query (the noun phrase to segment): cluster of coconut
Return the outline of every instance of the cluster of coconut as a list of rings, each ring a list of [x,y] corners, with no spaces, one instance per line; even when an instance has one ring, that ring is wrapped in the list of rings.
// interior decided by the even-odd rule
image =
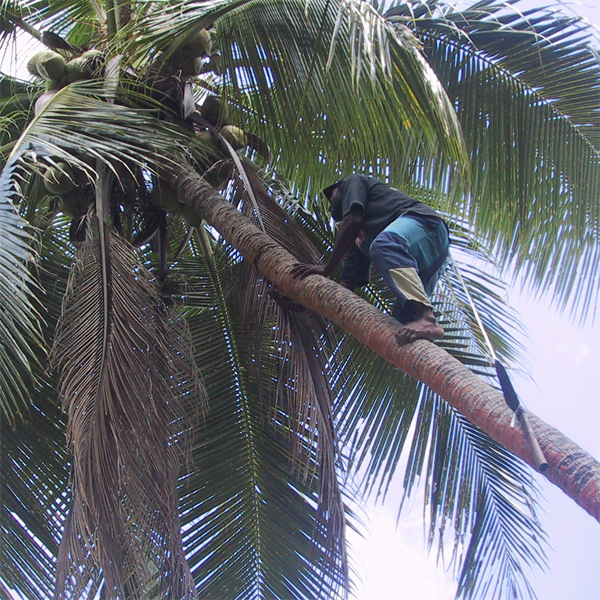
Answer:
[[[71,60],[67,61],[59,54],[51,50],[46,50],[36,53],[28,62],[27,67],[29,72],[36,77],[43,79],[46,83],[46,91],[37,100],[35,106],[35,114],[37,115],[59,89],[68,84],[73,82],[97,77],[105,58],[101,51],[92,49]]]
[[[68,216],[74,219],[78,219],[86,214],[88,207],[88,202],[86,194],[84,194],[82,188],[87,182],[85,175],[82,171],[72,169],[69,164],[63,161],[59,161],[47,167],[42,178],[44,187],[49,194],[60,197],[59,210]]]
[[[197,166],[199,171],[207,183],[217,190],[223,189],[231,178],[233,173],[233,163],[231,159],[231,153],[223,142],[224,139],[235,151],[242,151],[246,146],[248,142],[247,136],[243,129],[228,123],[229,114],[228,107],[225,101],[219,97],[211,95],[206,98],[200,109],[200,116],[213,127],[196,130],[196,136],[203,151],[203,157]],[[168,185],[161,183],[154,187],[150,195],[150,202],[155,206],[172,214],[182,217],[189,227],[196,227],[200,226],[202,219],[192,208],[179,202],[175,191]]]
[[[216,189],[222,189],[232,177],[233,164],[227,144],[235,151],[242,151],[248,143],[248,137],[242,128],[230,124],[227,103],[219,97],[210,94],[200,108],[200,115],[211,127],[195,131],[205,155],[198,167],[207,183]],[[73,82],[100,77],[105,58],[101,51],[93,49],[67,61],[57,52],[45,50],[36,54],[28,63],[28,69],[31,74],[46,81],[46,93],[41,95],[36,104],[36,114],[58,89]],[[82,193],[80,177],[66,162],[56,162],[47,168],[43,176],[44,186],[49,193],[61,197],[60,210],[75,220],[87,212],[86,194]],[[168,61],[181,77],[192,77],[208,70],[217,70],[211,64],[219,57],[214,54],[213,38],[210,31],[203,29],[195,33],[171,54]],[[154,206],[184,219],[188,226],[199,227],[202,219],[192,208],[179,202],[175,191],[164,182],[153,187],[149,199]]]
[[[33,75],[46,81],[46,91],[53,91],[73,82],[93,78],[98,75],[98,71],[104,60],[103,52],[92,48],[77,57],[67,61],[59,54],[51,50],[45,50],[37,53],[28,61],[27,70]]]
[[[183,78],[195,76],[207,70],[212,70],[208,65],[213,63],[216,65],[217,58],[212,56],[215,49],[212,33],[206,29],[201,29],[195,33],[180,46],[170,54],[169,61],[171,65]],[[209,61],[205,60],[210,57]]]

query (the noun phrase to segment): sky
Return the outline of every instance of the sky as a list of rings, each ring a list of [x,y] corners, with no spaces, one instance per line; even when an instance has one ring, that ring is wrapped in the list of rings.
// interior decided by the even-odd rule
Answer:
[[[515,374],[513,380],[517,393],[528,409],[572,439],[595,457],[600,459],[600,310],[597,306],[595,325],[574,326],[566,315],[562,316],[550,305],[548,298],[533,298],[515,284],[510,291],[509,303],[516,308],[528,333],[531,368],[529,378]],[[452,574],[436,563],[435,555],[428,556],[425,547],[421,497],[414,498],[404,510],[396,527],[400,490],[392,490],[385,506],[369,504],[363,517],[369,522],[367,539],[361,539],[350,531],[348,537],[352,550],[351,555],[361,579],[357,582],[353,600],[453,600],[456,587]],[[532,571],[529,578],[539,600],[600,600],[600,525],[555,486],[536,474],[542,493],[540,519],[549,537],[549,572]],[[600,23],[600,9],[592,5],[598,0],[589,0],[583,3],[568,3],[571,8],[596,23]],[[518,6],[550,5],[554,0],[527,0]]]
[[[528,346],[531,354],[530,379],[514,374],[513,380],[517,393],[528,409],[577,443],[596,458],[600,459],[600,324],[581,328],[572,325],[566,316],[561,316],[546,302],[540,302],[529,297],[515,286],[509,298],[529,332]],[[369,506],[370,537],[363,541],[351,532],[349,536],[363,581],[357,585],[356,600],[388,600],[418,598],[422,600],[452,600],[456,586],[450,573],[445,572],[442,566],[436,567],[435,553],[428,557],[425,547],[421,498],[415,499],[407,511],[403,511],[397,529],[396,523],[399,490],[384,506]],[[600,525],[560,490],[541,476],[536,474],[542,493],[539,517],[544,529],[549,535],[549,572],[532,571],[529,579],[539,600],[600,600]]]
[[[548,298],[533,298],[516,283],[509,292],[509,304],[516,308],[528,334],[527,346],[530,353],[531,370],[528,377],[511,374],[517,394],[528,409],[574,441],[600,461],[600,306],[595,307],[596,317],[594,326],[587,322],[583,327],[573,325],[567,315],[560,315]],[[428,556],[426,549],[421,497],[413,501],[408,510],[404,510],[396,527],[399,490],[384,505],[368,505],[369,536],[363,540],[351,532],[348,536],[362,581],[358,582],[354,600],[392,600],[407,599],[432,600],[453,600],[456,588],[452,574],[436,563],[435,550]],[[549,538],[548,572],[530,571],[529,579],[539,600],[600,600],[600,525],[560,490],[539,474],[534,474],[542,493],[539,518]],[[596,0],[584,2],[565,2],[565,6],[600,27],[600,3]],[[555,4],[553,0],[528,0],[518,3],[519,7],[545,6]]]

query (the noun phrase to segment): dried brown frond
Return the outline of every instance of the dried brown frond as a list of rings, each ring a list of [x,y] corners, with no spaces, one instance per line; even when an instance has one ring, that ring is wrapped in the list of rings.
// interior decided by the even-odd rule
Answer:
[[[289,437],[292,469],[304,479],[315,477],[318,483],[319,516],[314,537],[315,544],[330,549],[329,555],[333,560],[341,555],[345,564],[344,535],[344,509],[336,475],[337,452],[331,407],[332,395],[328,378],[328,363],[331,349],[337,346],[332,328],[321,318],[308,312],[297,312],[285,309],[268,295],[270,283],[250,264],[244,262],[240,267],[243,276],[235,278],[240,288],[242,314],[248,335],[248,346],[253,358],[249,366],[256,380],[265,413],[278,431]],[[241,180],[237,180],[234,193],[240,201],[239,208],[257,224],[261,222],[266,233],[299,259],[308,262],[319,261],[318,251],[288,213],[278,204],[255,172],[248,169],[247,174],[255,200],[251,202]],[[260,210],[260,220],[255,211]]]
[[[107,227],[101,237],[95,217],[88,228],[88,238],[77,253],[52,354],[52,366],[60,370],[60,392],[68,420],[68,444],[73,456],[70,511],[58,557],[56,598],[79,597],[86,587],[103,579],[105,598],[145,599],[158,590],[161,597],[188,599],[196,597],[193,581],[182,550],[178,512],[177,479],[189,412],[190,399],[199,397],[199,387],[184,327],[175,319],[169,318],[148,272],[140,264],[134,248]]]

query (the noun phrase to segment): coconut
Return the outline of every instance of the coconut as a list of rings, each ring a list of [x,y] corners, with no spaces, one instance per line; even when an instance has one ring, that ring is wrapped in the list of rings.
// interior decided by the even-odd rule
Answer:
[[[201,227],[203,219],[191,206],[185,205],[181,211],[181,216],[185,222],[188,227]]]
[[[217,162],[224,159],[226,156],[222,149],[220,144],[210,131],[203,131],[197,134],[200,143],[199,145],[200,155],[198,159],[199,172],[203,172],[209,169]]]
[[[194,75],[197,75],[201,73],[203,68],[203,57],[199,56],[193,59],[193,67]]]
[[[78,219],[85,215],[87,211],[87,202],[85,196],[78,190],[74,190],[63,195],[59,206],[59,210],[68,216],[74,219]]]
[[[200,111],[202,117],[211,124],[216,126],[221,125],[227,122],[229,114],[227,104],[220,98],[216,96],[208,96],[205,100]]]
[[[88,60],[82,56],[77,58],[73,59],[66,64],[65,75],[65,79],[67,83],[88,79],[90,75],[87,65]]]
[[[194,56],[206,56],[210,55],[212,44],[211,34],[205,29],[202,29],[196,33],[184,43],[184,47],[190,49],[194,54]]]
[[[46,92],[55,92],[59,90],[62,86],[60,82],[51,80],[47,80],[45,83],[45,88]]]
[[[246,146],[247,142],[246,135],[244,131],[240,128],[232,125],[226,125],[221,129],[221,133],[226,140],[230,143],[233,148],[237,150],[242,148]]]
[[[37,70],[37,54],[32,57],[31,57],[27,63],[27,69],[30,74],[36,77],[40,77],[40,76]]]
[[[222,155],[218,142],[212,132],[206,130],[200,132],[196,134],[196,136],[204,153],[211,163],[215,160]]]
[[[45,188],[52,194],[61,195],[66,194],[75,188],[75,178],[73,172],[67,163],[61,161],[56,163],[56,165],[49,166],[43,176]]]
[[[179,202],[175,191],[172,187],[162,181],[154,187],[151,192],[149,198],[150,203],[159,208],[165,211],[170,212],[177,210],[181,207],[181,203]]]
[[[28,63],[27,67],[29,72],[42,78],[48,80],[58,81],[62,76],[65,70],[66,64],[62,56],[55,52],[50,50],[45,50],[36,54]]]

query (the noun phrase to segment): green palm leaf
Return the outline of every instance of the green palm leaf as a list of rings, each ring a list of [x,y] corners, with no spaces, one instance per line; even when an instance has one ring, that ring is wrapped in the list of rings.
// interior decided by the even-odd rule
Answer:
[[[27,383],[31,376],[32,364],[36,360],[35,349],[41,345],[39,322],[39,314],[32,296],[35,284],[28,269],[35,258],[35,252],[32,246],[33,238],[26,228],[28,223],[18,214],[13,203],[18,201],[15,177],[18,167],[17,160],[13,159],[6,163],[0,177],[0,304],[3,308],[0,312],[0,385],[1,394],[0,409],[2,416],[10,421],[22,412],[27,403]]]
[[[348,171],[357,167],[357,157],[373,165],[380,163],[395,171],[398,164],[404,164],[402,153],[416,151],[412,146],[434,140],[446,149],[452,159],[460,160],[462,156],[457,126],[449,104],[419,52],[416,40],[405,29],[400,32],[385,23],[371,11],[361,12],[361,4],[314,3],[288,2],[274,5],[267,2],[253,2],[223,17],[216,23],[223,61],[227,68],[224,95],[244,99],[242,118],[274,147],[287,149],[279,159],[280,168],[285,165],[285,174],[305,187],[309,185],[302,173],[310,173],[314,191],[340,170]],[[424,107],[436,106],[435,114]],[[389,110],[391,104],[395,111],[392,119]]]
[[[0,570],[3,582],[27,598],[51,598],[55,585],[55,561],[69,502],[67,493],[69,472],[65,440],[66,421],[59,408],[58,395],[56,391],[57,381],[47,373],[46,366],[39,363],[34,365],[35,383],[30,381],[28,392],[31,403],[28,411],[12,426],[3,421],[0,439],[2,474],[0,479],[3,508],[1,515],[2,543]],[[43,338],[51,343],[56,323],[60,315],[62,293],[66,288],[72,254],[69,250],[57,224],[52,236],[42,236],[39,265],[40,285],[36,290],[40,306],[44,306]]]
[[[197,430],[192,455],[193,469],[182,478],[184,545],[199,591],[209,596],[235,598],[270,596],[287,598],[334,597],[347,585],[343,557],[343,542],[335,516],[322,512],[323,503],[330,507],[335,500],[320,497],[323,486],[314,448],[310,445],[311,432],[302,433],[302,460],[309,462],[313,476],[307,479],[293,469],[294,452],[287,424],[289,417],[285,404],[280,404],[273,420],[264,410],[263,392],[252,372],[252,356],[237,300],[238,292],[223,271],[235,274],[240,268],[218,244],[211,252],[204,243],[204,259],[179,263],[197,274],[188,281],[194,284],[186,298],[190,311],[188,315],[194,343],[196,360],[203,373],[209,399],[205,425]],[[290,543],[295,552],[288,553]],[[263,354],[264,361],[273,360]]]
[[[564,307],[567,303],[584,318],[597,297],[598,283],[598,203],[600,184],[598,97],[600,89],[600,67],[590,46],[590,34],[576,19],[542,11],[506,12],[504,3],[486,0],[463,12],[423,13],[410,22],[424,44],[431,64],[456,106],[472,161],[473,193],[463,208],[471,225],[482,235],[488,236],[503,264],[513,266],[524,275],[534,290],[552,289],[555,299]],[[387,14],[394,18],[410,17],[406,7],[401,5]]]

